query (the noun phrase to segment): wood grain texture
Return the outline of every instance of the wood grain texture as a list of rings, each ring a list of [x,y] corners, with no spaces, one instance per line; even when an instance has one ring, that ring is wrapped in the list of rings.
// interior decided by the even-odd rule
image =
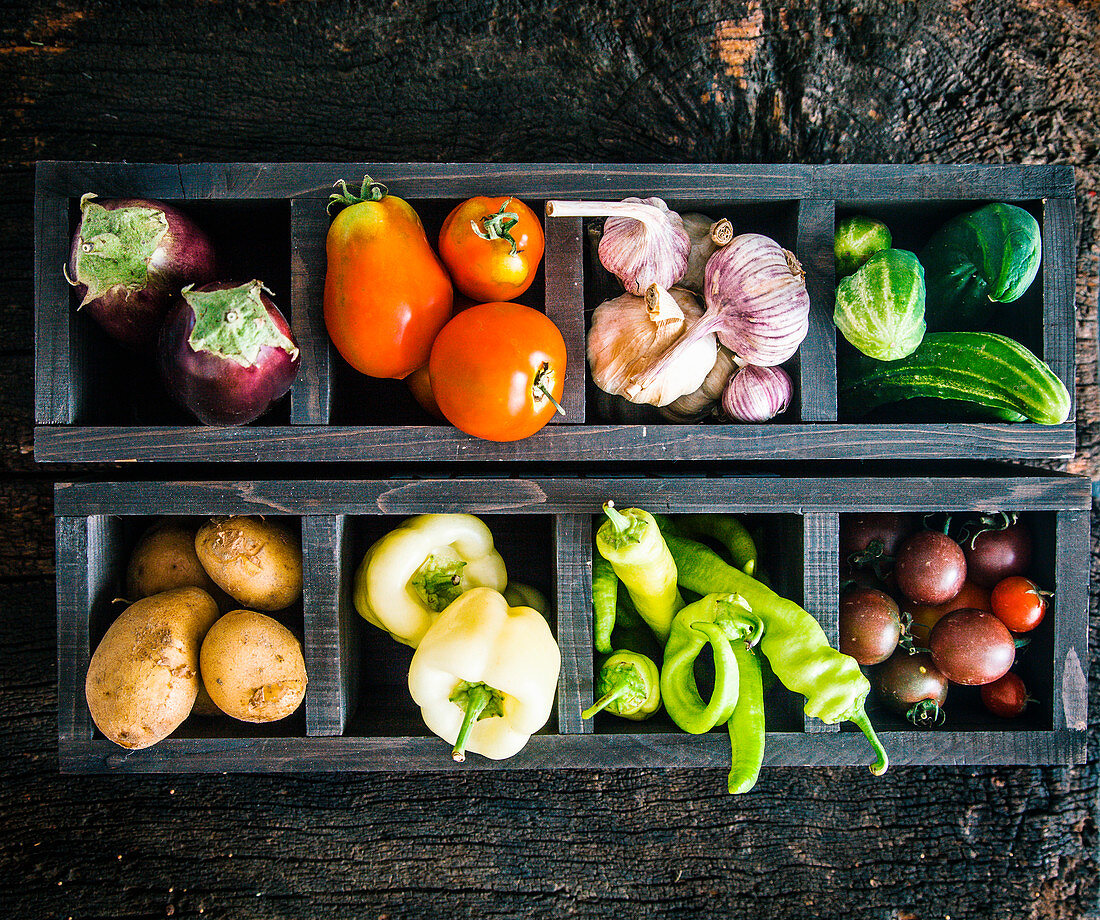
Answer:
[[[835,214],[835,201],[801,201],[798,216],[798,254],[806,274],[806,285],[811,304],[808,333],[799,349],[801,420],[809,422],[829,422],[837,419],[836,328],[832,320],[835,285],[835,263],[833,249]]]
[[[333,378],[333,349],[324,325],[322,307],[326,264],[325,251],[325,237],[328,227],[327,215],[318,201],[292,200],[291,205],[291,294],[290,317],[293,332],[300,351],[299,371],[290,394],[292,425],[327,425],[330,419]]]

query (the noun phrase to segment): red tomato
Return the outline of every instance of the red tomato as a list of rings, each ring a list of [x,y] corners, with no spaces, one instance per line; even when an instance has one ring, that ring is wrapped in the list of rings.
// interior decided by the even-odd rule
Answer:
[[[440,231],[439,253],[457,289],[478,302],[514,300],[530,287],[544,252],[544,232],[538,216],[518,199],[482,196],[469,199],[456,207],[445,220]]]
[[[1023,576],[1010,576],[997,583],[991,594],[992,612],[1012,631],[1017,633],[1030,631],[1040,624],[1046,612],[1046,599],[1036,584]]]
[[[1014,718],[1023,713],[1029,700],[1027,690],[1021,678],[1013,672],[1007,672],[1000,679],[980,687],[980,695],[983,703],[990,712],[1004,718]]]
[[[567,352],[560,331],[545,314],[517,303],[493,302],[475,306],[454,316],[438,335],[432,349],[429,365],[432,392],[443,415],[464,433],[489,440],[508,441],[529,437],[543,427],[556,411],[555,401],[560,401],[563,391]],[[552,400],[541,389],[549,390]]]

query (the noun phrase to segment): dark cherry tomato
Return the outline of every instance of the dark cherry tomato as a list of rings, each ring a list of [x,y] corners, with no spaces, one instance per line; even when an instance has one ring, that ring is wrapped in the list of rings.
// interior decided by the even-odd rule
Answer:
[[[960,546],[948,536],[938,531],[924,530],[911,537],[902,544],[896,557],[894,571],[899,589],[908,599],[918,604],[931,605],[943,604],[951,600],[960,591],[967,576],[966,559]]]
[[[1013,575],[1023,575],[1028,569],[1032,556],[1032,542],[1030,531],[1022,523],[1015,523],[1001,530],[983,530],[964,542],[963,547],[967,562],[969,579],[984,587],[991,588],[1003,579]]]
[[[1039,588],[1033,581],[1022,576],[1009,576],[998,583],[994,588],[991,595],[991,611],[1012,631],[1018,633],[1028,632],[1038,626],[1045,616],[1046,608],[1046,600]]]
[[[966,581],[955,597],[942,605],[920,605],[904,599],[900,605],[901,611],[910,617],[909,632],[917,644],[926,647],[931,630],[942,617],[953,610],[969,607],[988,611],[992,611],[990,592],[970,581]]]
[[[839,647],[841,652],[851,656],[861,665],[872,665],[887,660],[897,647],[902,631],[898,605],[890,596],[881,591],[866,587],[852,587],[841,596],[839,615],[840,638]]]
[[[840,558],[845,561],[853,554],[864,552],[874,540],[882,544],[882,554],[886,556],[894,556],[900,543],[920,528],[920,520],[918,514],[906,512],[875,512],[845,515],[841,518],[840,531]]]
[[[1012,635],[1006,626],[990,612],[969,608],[962,608],[946,614],[931,631],[929,645],[932,658],[937,667],[953,682],[965,685],[983,685],[995,681],[1008,671],[1015,659],[1015,643]]]
[[[1028,693],[1025,684],[1017,674],[1010,671],[994,682],[981,686],[980,693],[983,704],[993,714],[1003,718],[1015,718],[1023,713],[1029,701]]]
[[[873,678],[876,695],[886,707],[907,718],[912,724],[922,727],[930,727],[943,721],[942,707],[947,697],[948,681],[927,653],[910,654],[904,650],[898,650],[886,662],[876,669]]]

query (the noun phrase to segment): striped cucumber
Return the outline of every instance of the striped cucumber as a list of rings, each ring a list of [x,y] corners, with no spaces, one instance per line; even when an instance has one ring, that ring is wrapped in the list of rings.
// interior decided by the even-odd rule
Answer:
[[[997,334],[982,332],[946,332],[926,335],[920,346],[907,358],[883,363],[857,355],[854,375],[844,383],[838,395],[847,408],[861,412],[901,400],[930,397],[972,402],[990,409],[1016,411],[1031,421],[1045,425],[1061,424],[1068,419],[1070,408],[1070,396],[1065,386],[1046,364],[1018,342]]]

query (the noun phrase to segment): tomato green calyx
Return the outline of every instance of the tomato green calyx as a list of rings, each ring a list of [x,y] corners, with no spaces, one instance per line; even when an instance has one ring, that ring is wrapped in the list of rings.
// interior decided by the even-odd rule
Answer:
[[[945,713],[935,700],[929,699],[917,701],[906,713],[906,719],[915,726],[922,727],[930,727],[943,724],[946,718]]]
[[[341,179],[333,184],[339,191],[331,193],[326,210],[331,217],[333,205],[344,207],[369,201],[381,201],[388,193],[387,187],[382,183],[373,181],[369,175],[365,175],[359,193],[354,192],[349,189],[345,180]]]
[[[495,214],[487,215],[481,219],[481,227],[478,226],[478,221],[470,220],[472,231],[482,239],[489,241],[499,239],[507,240],[510,245],[510,255],[516,255],[518,251],[516,242],[510,232],[513,227],[519,222],[519,213],[504,210],[512,200],[510,196]]]
[[[543,362],[535,377],[533,384],[533,398],[536,406],[540,406],[544,398],[548,399],[553,405],[556,411],[563,416],[566,414],[563,408],[551,393],[555,379],[555,374],[548,362]]]

